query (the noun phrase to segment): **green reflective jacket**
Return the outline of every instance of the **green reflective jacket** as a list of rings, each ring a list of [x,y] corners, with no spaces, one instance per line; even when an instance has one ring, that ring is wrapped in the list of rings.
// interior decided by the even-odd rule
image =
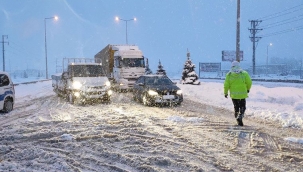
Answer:
[[[246,71],[242,70],[240,73],[228,72],[226,75],[226,77],[224,83],[224,93],[225,95],[228,94],[228,90],[230,93],[230,97],[233,99],[243,99],[248,97],[248,95],[247,91],[250,90],[250,89],[252,85],[252,81],[249,75]]]

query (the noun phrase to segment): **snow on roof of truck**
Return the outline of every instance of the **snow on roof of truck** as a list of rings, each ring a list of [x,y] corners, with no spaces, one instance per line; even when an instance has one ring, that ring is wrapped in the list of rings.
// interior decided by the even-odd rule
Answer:
[[[133,45],[112,45],[112,49],[115,50],[121,50],[119,51],[124,50],[137,50],[138,52],[139,48],[140,47]]]
[[[103,65],[100,63],[86,63],[80,62],[82,63],[77,63],[71,62],[73,63],[69,63],[69,65]]]
[[[132,56],[133,58],[137,56],[137,58],[142,58],[142,54],[143,55],[141,51],[140,50],[136,51],[131,51],[123,50],[121,51],[116,51],[114,54],[114,56]]]

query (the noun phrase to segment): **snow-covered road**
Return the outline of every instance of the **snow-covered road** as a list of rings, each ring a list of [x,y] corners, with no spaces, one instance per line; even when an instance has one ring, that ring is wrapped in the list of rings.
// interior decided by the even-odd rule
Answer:
[[[252,116],[246,118],[244,127],[234,126],[235,120],[230,117],[231,111],[186,99],[181,106],[173,107],[146,107],[137,102],[133,102],[131,93],[114,94],[111,103],[99,103],[87,105],[71,105],[63,99],[58,97],[52,92],[51,83],[47,85],[40,83],[41,87],[35,90],[35,94],[31,95],[20,93],[13,112],[0,115],[0,171],[103,171],[216,171],[303,171],[303,145],[286,141],[285,137],[302,137],[302,132],[292,128],[284,128],[280,125],[271,121],[265,121]]]

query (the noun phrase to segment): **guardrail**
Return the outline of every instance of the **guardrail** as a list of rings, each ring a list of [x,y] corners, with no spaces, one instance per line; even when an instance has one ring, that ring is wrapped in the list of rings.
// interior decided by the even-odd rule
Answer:
[[[34,83],[48,81],[52,79],[45,79],[44,80],[32,81],[20,83],[14,84],[12,85],[16,86],[22,84],[33,84]]]
[[[303,82],[302,78],[301,80],[299,79],[295,80],[297,79],[268,79],[256,78],[252,78],[251,77],[252,81],[269,82],[277,82],[292,83],[303,83]],[[201,79],[212,79],[221,80],[225,80],[225,78],[218,78],[214,77],[216,78],[198,78]]]

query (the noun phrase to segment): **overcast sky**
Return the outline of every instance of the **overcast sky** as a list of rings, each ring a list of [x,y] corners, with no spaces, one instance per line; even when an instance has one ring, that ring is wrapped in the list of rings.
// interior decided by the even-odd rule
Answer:
[[[138,45],[143,52],[145,57],[149,58],[151,70],[156,71],[159,59],[169,75],[175,75],[182,72],[188,48],[193,61],[198,68],[200,62],[221,62],[221,50],[236,50],[236,20],[237,0],[184,0],[180,1],[172,0],[83,0],[0,0],[0,35],[8,35],[8,39],[4,36],[5,45],[5,51],[6,71],[23,70],[27,68],[45,70],[45,40],[44,19],[55,15],[59,16],[59,21],[46,20],[47,45],[49,74],[56,73],[56,66],[60,66],[64,57],[74,58],[78,57],[93,58],[95,54],[108,44],[126,44],[126,21],[115,21],[116,16],[126,20],[136,17],[137,21],[128,21],[128,43]],[[303,55],[302,33],[303,29],[303,0],[246,0],[241,2],[241,43],[240,47],[244,52],[244,62],[252,66],[252,43],[249,38],[250,34],[248,30],[251,26],[249,20],[263,19],[259,28],[265,28],[257,36],[267,35],[273,33],[299,28],[290,32],[264,37],[258,42],[256,52],[256,65],[266,64],[267,44],[273,44],[269,49],[269,57],[293,58],[302,59]],[[0,68],[2,71],[2,54],[1,52]]]

